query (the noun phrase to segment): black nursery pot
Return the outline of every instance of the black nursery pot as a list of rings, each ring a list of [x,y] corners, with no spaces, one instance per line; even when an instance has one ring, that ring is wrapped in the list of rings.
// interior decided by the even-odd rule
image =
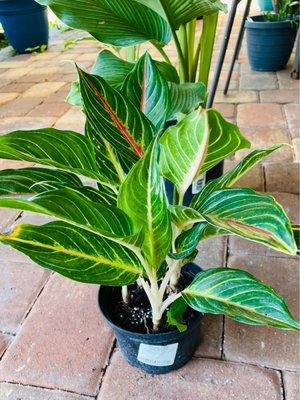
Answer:
[[[98,300],[100,309],[116,336],[122,354],[129,364],[146,372],[152,374],[164,374],[180,368],[189,361],[192,357],[198,344],[199,332],[203,316],[201,313],[197,313],[197,317],[188,327],[187,331],[181,333],[177,330],[158,334],[145,334],[132,332],[119,327],[113,322],[109,313],[109,302],[111,298],[113,287],[103,286],[99,290]],[[191,263],[184,267],[184,271],[193,278],[198,273],[202,270],[195,264]]]

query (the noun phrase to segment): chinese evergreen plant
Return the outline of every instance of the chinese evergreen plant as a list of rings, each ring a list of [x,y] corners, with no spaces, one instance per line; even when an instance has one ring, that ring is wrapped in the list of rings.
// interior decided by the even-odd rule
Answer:
[[[71,2],[66,0],[37,0],[41,4],[49,6],[56,15],[68,26],[89,32],[95,39],[111,49],[103,49],[99,54],[91,72],[102,77],[116,89],[119,84],[134,67],[139,56],[141,44],[147,42],[158,50],[164,61],[156,61],[157,65],[169,83],[172,101],[177,103],[177,111],[185,113],[199,106],[208,81],[219,11],[226,11],[226,5],[218,0],[84,0]],[[74,81],[68,99],[71,104],[82,105],[78,81]],[[165,46],[173,39],[177,55],[177,61],[173,61]],[[198,35],[196,23],[198,16],[202,18],[202,29]],[[186,100],[178,102],[178,98]]]
[[[282,298],[272,289],[247,272],[237,269],[214,266],[197,275],[191,284],[182,290],[177,288],[182,266],[196,258],[198,242],[220,235],[236,235],[294,256],[297,250],[291,223],[283,209],[271,196],[246,188],[232,188],[233,184],[264,157],[275,151],[280,145],[266,149],[253,151],[231,171],[207,183],[199,193],[194,195],[188,207],[183,205],[184,195],[195,178],[240,149],[249,148],[250,144],[236,126],[226,121],[216,110],[200,108],[182,117],[176,125],[165,129],[166,121],[175,113],[167,81],[156,64],[146,52],[116,89],[99,76],[89,74],[78,68],[80,91],[86,117],[85,134],[51,128],[27,131],[16,131],[0,136],[0,158],[26,161],[44,166],[0,171],[0,207],[24,210],[52,217],[55,220],[42,225],[21,224],[0,233],[0,241],[26,254],[39,265],[81,282],[123,287],[123,298],[127,302],[126,287],[136,282],[143,288],[150,302],[152,313],[153,331],[159,331],[162,317],[171,306],[176,317],[176,307],[181,307],[183,301],[196,310],[206,313],[223,314],[237,321],[253,325],[267,325],[282,329],[300,329],[300,324],[292,316]],[[165,180],[171,181],[175,187],[174,203],[169,204],[165,189]],[[84,185],[81,176],[95,181],[94,187]]]

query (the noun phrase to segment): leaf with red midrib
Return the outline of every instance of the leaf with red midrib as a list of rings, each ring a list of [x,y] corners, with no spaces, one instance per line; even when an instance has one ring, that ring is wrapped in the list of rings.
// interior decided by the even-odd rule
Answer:
[[[155,128],[142,112],[122,93],[114,89],[100,77],[86,73],[79,69],[80,87],[84,104],[84,108],[88,122],[93,129],[94,135],[102,137],[108,141],[113,147],[127,159],[135,163],[142,155],[154,136]]]

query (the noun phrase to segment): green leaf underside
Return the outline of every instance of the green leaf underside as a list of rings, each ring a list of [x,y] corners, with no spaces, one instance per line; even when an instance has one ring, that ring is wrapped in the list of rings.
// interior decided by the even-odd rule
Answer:
[[[201,167],[200,174],[201,174],[207,171],[224,159],[233,154],[238,150],[244,148],[249,148],[251,145],[249,141],[245,139],[236,125],[230,123],[223,118],[220,113],[215,110],[211,109],[207,111],[209,131],[209,142],[205,159]]]
[[[20,169],[8,169],[0,171],[0,195],[15,194],[13,193],[24,194],[33,194],[64,187],[82,187],[83,185],[79,178],[75,175],[70,173],[53,169],[41,168],[24,168]]]
[[[209,181],[201,191],[192,199],[191,206],[195,208],[199,208],[203,202],[210,194],[216,190],[223,188],[230,187],[237,181],[255,165],[259,162],[265,157],[272,153],[283,145],[279,144],[271,147],[267,149],[263,149],[255,150],[249,154],[239,163],[230,171],[224,174],[220,177],[216,179]]]
[[[227,11],[227,6],[218,0],[136,0],[140,3],[146,5],[162,16],[168,20],[170,24],[174,29],[178,29],[181,24],[184,24],[198,17],[211,14],[220,11]]]
[[[158,269],[165,259],[170,249],[172,236],[170,216],[168,209],[163,179],[159,176],[157,159],[158,157],[158,146],[155,140],[144,156],[132,169],[120,188],[118,200],[118,206],[128,214],[134,223],[135,230],[143,229],[145,237],[142,249],[153,272],[156,276]]]
[[[142,270],[140,262],[134,252],[113,241],[85,230],[63,222],[51,222],[41,226],[28,225],[26,224],[17,226],[14,231],[9,234],[0,234],[0,241],[11,246],[27,255],[35,262],[44,267],[57,272],[71,279],[86,283],[102,284],[115,286],[126,285],[135,282]]]
[[[135,45],[150,40],[155,40],[163,45],[169,42],[171,38],[170,28],[164,18],[149,8],[138,2],[133,0],[77,0],[73,2],[66,0],[39,0],[39,3],[50,7],[55,14],[67,25],[80,30],[85,30],[92,34],[95,38],[101,42],[120,47]]]
[[[87,120],[93,131],[95,136],[100,136],[107,140],[113,147],[118,149],[118,152],[131,161],[135,162],[143,155],[145,150],[150,143],[154,135],[154,128],[150,122],[134,105],[125,95],[111,88],[101,77],[90,75],[79,69],[80,85],[81,92],[83,99],[85,112],[87,116]]]
[[[169,83],[170,95],[170,107],[168,115],[169,120],[170,119],[177,115],[175,114],[182,113],[187,114],[193,111],[198,108],[200,104],[204,102],[206,94],[206,86],[202,83],[194,83],[188,82],[179,84],[172,82]]]
[[[231,189],[223,189],[213,192],[202,204],[198,210],[205,219],[211,224],[248,239],[254,241],[267,245],[267,246],[288,254],[296,254],[296,246],[294,241],[290,222],[282,207],[278,204],[272,196],[258,193],[251,189],[245,188],[233,188]]]
[[[51,128],[26,131],[15,131],[5,135],[0,136],[0,158],[4,159],[19,160],[23,161],[34,162],[59,168],[63,170],[77,173],[84,176],[90,177],[94,179],[99,179],[98,167],[96,162],[94,148],[91,142],[82,135],[71,131],[63,131]]]
[[[275,293],[273,289],[259,281],[247,272],[241,270],[228,268],[217,268],[207,270],[198,275],[191,284],[182,292],[182,296],[189,305],[196,310],[204,313],[223,314],[237,321],[252,325],[266,325],[282,329],[295,329],[300,330],[300,323],[293,318],[288,309],[283,299]]]
[[[200,167],[205,155],[209,132],[207,122],[206,113],[192,112],[184,118],[175,126],[169,127],[164,133],[160,139],[161,152],[160,159],[160,171],[163,176],[174,183],[180,195],[183,196],[186,191],[193,181],[199,174]]]
[[[187,308],[187,304],[181,297],[171,304],[170,308],[167,312],[167,320],[169,325],[177,327],[177,328],[180,332],[184,332],[187,330],[187,326],[184,322],[183,318],[183,314],[186,310]]]
[[[124,238],[133,235],[132,225],[130,220],[123,211],[111,205],[109,206],[91,201],[88,193],[81,193],[73,189],[66,188],[46,192],[28,199],[5,197],[0,198],[0,207],[18,209],[51,216],[86,230],[105,236],[112,238]]]
[[[292,228],[294,239],[297,247],[297,251],[299,254],[300,250],[300,225],[298,224],[292,224]]]
[[[122,86],[122,90],[141,112],[146,115],[156,128],[159,129],[163,127],[165,123],[169,106],[169,90],[167,82],[161,74],[148,53],[145,53],[136,64],[132,71],[126,78]]]

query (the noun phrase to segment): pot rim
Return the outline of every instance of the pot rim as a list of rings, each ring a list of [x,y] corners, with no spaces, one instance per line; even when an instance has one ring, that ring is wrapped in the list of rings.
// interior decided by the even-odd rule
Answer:
[[[262,29],[267,30],[272,29],[293,28],[295,27],[295,24],[293,24],[294,19],[288,19],[281,21],[264,21],[262,20],[263,16],[261,15],[257,15],[253,16],[248,16],[245,22],[245,27],[249,29]]]
[[[111,286],[100,286],[98,293],[98,305],[101,313],[109,324],[114,330],[132,337],[133,338],[139,340],[148,340],[151,338],[157,338],[157,341],[165,341],[169,338],[175,339],[178,337],[182,337],[189,334],[192,331],[198,328],[203,318],[204,314],[195,310],[198,314],[197,318],[190,324],[185,332],[181,332],[178,330],[174,330],[169,332],[159,333],[139,333],[122,328],[114,323],[111,319],[107,311],[106,312],[103,308],[102,294],[103,290],[108,290],[114,288]],[[194,278],[197,274],[204,270],[195,263],[188,263],[183,267],[182,271]]]
[[[139,340],[147,338],[157,338],[157,341],[165,339],[172,336],[172,340],[177,337],[182,337],[188,334],[193,330],[198,328],[200,323],[203,318],[204,314],[200,312],[194,311],[199,314],[195,320],[190,324],[185,332],[181,332],[178,330],[168,332],[158,333],[140,333],[128,330],[121,327],[115,324],[111,319],[107,311],[103,309],[101,298],[102,298],[102,293],[103,289],[107,290],[114,287],[106,286],[100,286],[98,293],[98,305],[101,313],[112,328],[115,330]]]

